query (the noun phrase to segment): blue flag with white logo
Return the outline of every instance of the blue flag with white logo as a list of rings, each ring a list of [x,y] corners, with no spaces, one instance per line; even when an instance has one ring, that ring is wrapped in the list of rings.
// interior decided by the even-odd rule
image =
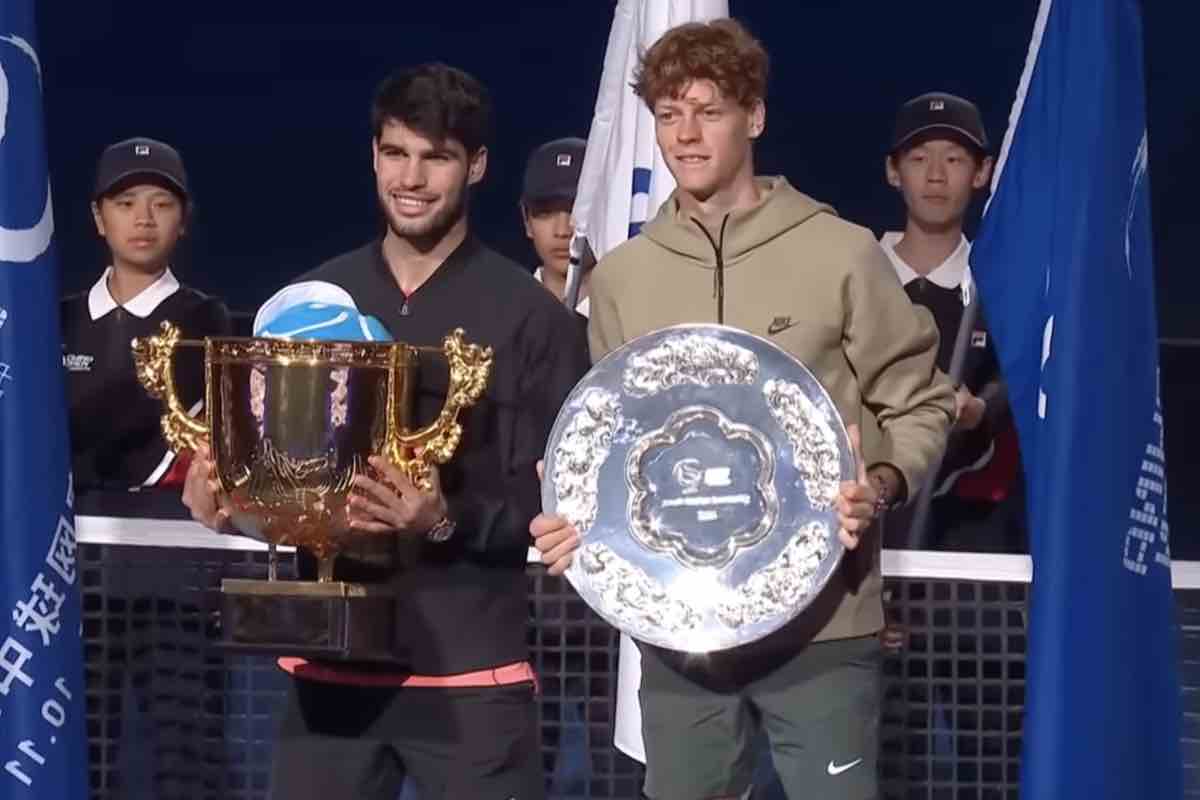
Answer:
[[[53,241],[54,230],[43,126],[41,75],[32,0],[4,0],[0,5],[0,553],[0,772],[0,798],[73,800],[87,798],[87,760],[79,588],[74,529],[58,311],[58,272]]]
[[[1175,800],[1181,796],[1180,715],[1168,534],[1149,195],[1142,24],[1137,0],[1043,0],[989,204],[971,257],[1011,394],[1027,473],[1033,571],[1022,766],[1023,798]]]

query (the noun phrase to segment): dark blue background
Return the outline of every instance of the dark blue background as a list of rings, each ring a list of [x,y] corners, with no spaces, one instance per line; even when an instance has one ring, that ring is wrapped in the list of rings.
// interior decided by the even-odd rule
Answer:
[[[587,134],[614,4],[603,0],[383,4],[344,0],[303,10],[299,3],[185,4],[152,7],[135,3],[40,4],[50,149],[66,288],[84,287],[103,265],[86,207],[96,155],[105,144],[130,135],[151,135],[175,143],[186,156],[200,210],[190,245],[186,281],[227,296],[235,307],[251,308],[284,280],[373,234],[377,226],[369,159],[368,105],[374,84],[397,65],[439,58],[478,74],[493,91],[499,120],[490,173],[477,198],[475,226],[494,245],[525,263],[533,259],[519,227],[516,202],[523,159],[533,146],[554,136]],[[1028,45],[1036,4],[1033,0],[898,3],[885,0],[792,3],[734,0],[730,7],[765,41],[773,60],[766,135],[759,149],[759,171],[785,173],[799,188],[834,204],[843,215],[877,229],[899,224],[900,204],[881,178],[881,160],[895,107],[906,97],[937,87],[976,99],[997,144],[1001,139]],[[1190,268],[1197,224],[1185,194],[1200,177],[1195,148],[1200,119],[1199,61],[1191,43],[1200,14],[1184,3],[1158,2],[1146,10],[1150,121],[1163,335],[1200,335],[1200,320],[1187,309],[1197,279]]]
[[[87,209],[95,161],[104,144],[133,135],[151,135],[177,144],[188,163],[199,213],[178,265],[182,280],[225,297],[235,309],[251,310],[285,280],[372,236],[379,229],[369,158],[368,106],[374,85],[396,66],[437,58],[481,76],[492,90],[499,120],[489,176],[475,198],[474,222],[485,241],[532,267],[516,206],[523,161],[532,147],[552,137],[587,134],[614,4],[605,0],[377,4],[352,0],[310,6],[257,1],[240,3],[142,4],[40,3],[50,155],[65,290],[86,288],[105,264]],[[795,185],[877,231],[901,224],[901,205],[882,179],[882,159],[896,106],[907,97],[936,88],[975,98],[998,146],[1028,48],[1036,0],[805,2],[732,0],[731,9],[766,43],[773,60],[766,134],[758,150],[759,172],[786,174]],[[1161,336],[1200,337],[1194,249],[1198,230],[1189,196],[1200,175],[1195,132],[1200,129],[1200,62],[1194,42],[1200,15],[1194,4],[1159,1],[1145,9],[1151,167]],[[1200,401],[1195,383],[1200,351],[1163,353],[1172,485],[1197,474],[1185,443],[1198,441],[1183,409]],[[1181,532],[1187,496],[1177,491],[1172,513]]]

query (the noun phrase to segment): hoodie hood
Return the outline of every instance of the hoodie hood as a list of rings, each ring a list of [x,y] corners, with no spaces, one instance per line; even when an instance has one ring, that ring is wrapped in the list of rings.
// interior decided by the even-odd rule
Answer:
[[[712,238],[711,242],[697,222],[679,208],[677,190],[663,203],[657,215],[641,229],[642,234],[659,245],[703,268],[714,269],[716,265],[716,254],[713,242],[720,243],[725,267],[732,267],[760,246],[823,213],[837,215],[832,207],[817,202],[793,188],[784,177],[760,177],[755,179],[761,192],[760,202],[751,208],[731,212],[726,223],[723,240],[720,236],[720,224],[707,232]]]

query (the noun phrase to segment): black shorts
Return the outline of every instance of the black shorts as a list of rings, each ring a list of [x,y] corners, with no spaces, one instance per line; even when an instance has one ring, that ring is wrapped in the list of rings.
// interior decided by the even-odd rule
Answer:
[[[397,800],[406,774],[412,777],[422,800],[537,800],[544,799],[544,773],[539,745],[537,709],[533,684],[480,688],[386,688],[345,686],[293,678],[273,755],[271,800]]]
[[[645,794],[652,800],[676,800],[743,795],[750,786],[761,732],[765,733],[780,780],[789,798],[821,798],[831,800],[872,800],[879,795],[876,772],[881,691],[881,647],[875,636],[815,643],[764,676],[738,687],[705,688],[667,665],[657,651],[643,646],[643,672],[640,692],[647,763]]]

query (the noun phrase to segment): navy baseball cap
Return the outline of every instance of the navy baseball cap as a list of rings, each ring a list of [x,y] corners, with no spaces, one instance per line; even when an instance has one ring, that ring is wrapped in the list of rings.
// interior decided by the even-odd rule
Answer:
[[[989,144],[979,110],[972,102],[954,95],[934,92],[921,95],[906,102],[899,111],[889,152],[894,153],[917,136],[930,131],[940,130],[952,132],[964,138],[984,153],[989,152]]]
[[[167,187],[176,193],[186,202],[190,197],[186,172],[180,154],[171,146],[158,140],[142,137],[136,137],[113,144],[106,148],[99,158],[93,195],[94,200],[110,194],[118,187],[139,176],[155,177],[165,181]]]
[[[571,200],[575,198],[586,149],[586,140],[571,137],[551,141],[537,148],[530,156],[525,169],[522,199],[526,204],[552,200]]]

